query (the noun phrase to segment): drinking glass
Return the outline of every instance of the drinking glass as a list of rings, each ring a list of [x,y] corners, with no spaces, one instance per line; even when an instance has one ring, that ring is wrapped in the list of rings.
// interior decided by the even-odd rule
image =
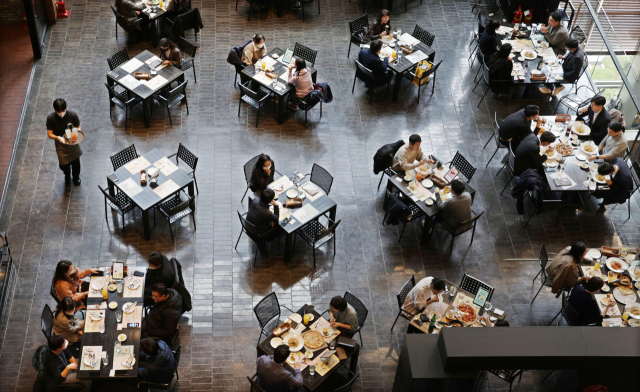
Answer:
[[[104,366],[107,366],[109,362],[109,357],[107,352],[103,352],[102,355],[102,361]]]
[[[402,33],[402,29],[398,27],[397,30],[398,39],[400,37]]]
[[[118,339],[115,344],[115,349],[116,353],[120,353],[121,349],[121,343]]]
[[[117,311],[116,314],[116,319],[118,323],[122,322],[122,318],[123,314],[122,311]]]
[[[608,282],[611,282],[613,279],[613,275],[614,275],[613,271],[608,271]]]
[[[123,289],[123,285],[122,281],[118,281],[117,285],[116,283],[117,291],[120,295],[121,294]]]
[[[127,277],[130,278],[133,276],[133,270],[131,268],[127,268]]]
[[[336,339],[335,339],[329,342],[329,348],[332,350],[334,350],[336,346]]]
[[[309,374],[312,376],[316,375],[315,374],[315,365],[309,365]]]
[[[108,296],[108,291],[106,287],[104,289],[103,287],[101,294],[102,292],[102,296],[104,300],[107,300]]]
[[[491,303],[488,301],[486,301],[484,305],[484,309],[485,313],[489,312],[493,307]]]
[[[99,330],[101,334],[105,332],[105,327],[104,323],[102,323],[99,328]]]

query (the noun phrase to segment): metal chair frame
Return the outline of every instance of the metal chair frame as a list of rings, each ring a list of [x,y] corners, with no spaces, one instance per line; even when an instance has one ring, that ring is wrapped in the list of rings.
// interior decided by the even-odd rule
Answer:
[[[500,194],[501,196],[507,186],[509,186],[515,176],[516,178],[514,165],[515,163],[515,155],[512,149],[512,142],[510,141],[509,140],[508,151],[509,149],[508,160],[505,164],[496,175],[496,177],[505,166],[508,167],[508,168],[510,172],[510,176],[509,180],[501,192]]]
[[[333,181],[333,177],[328,171],[318,164],[314,163],[312,170],[310,174],[310,181],[319,187],[328,195],[331,189]]]
[[[116,42],[118,39],[118,28],[117,30],[118,24],[125,32],[132,33],[135,29],[143,20],[142,16],[131,23],[112,6],[110,6],[115,16],[115,26]]]
[[[305,18],[305,3],[310,3],[315,0],[300,0],[301,10],[302,16],[302,20],[304,24]],[[320,15],[320,0],[317,0],[318,6],[318,15]],[[287,8],[289,8],[289,1],[287,0]]]
[[[53,325],[55,316],[48,304],[45,304],[43,310],[41,314],[41,329],[46,339],[49,340],[53,332]]]
[[[495,155],[499,150],[500,149],[507,149],[508,151],[508,146],[503,145],[500,139],[499,133],[500,131],[500,127],[498,123],[497,116],[497,112],[494,112],[494,119],[495,125],[493,134],[490,137],[485,144],[483,148],[484,150],[491,140],[495,140],[494,141],[496,145],[496,149],[487,163],[485,167],[488,167],[489,164]]]
[[[311,49],[308,47],[297,42],[296,41],[294,49],[293,57],[298,57],[305,60],[307,62],[311,63],[311,67],[314,67],[318,51]],[[302,5],[302,0],[301,3]]]
[[[105,85],[109,91],[113,96],[111,100],[115,105],[125,110],[125,129],[129,128],[128,127],[128,115],[129,111],[133,109],[137,104],[142,103],[142,99],[128,90],[124,90],[121,92],[116,91],[114,86],[110,86],[105,83]],[[110,109],[110,120],[112,117]]]
[[[581,69],[580,73],[577,79],[571,83],[571,87],[567,93],[567,94],[563,96],[556,107],[556,112],[562,98],[563,98],[568,95],[571,95],[571,92],[575,87],[576,91],[576,95],[579,88],[578,87],[578,83],[586,71],[588,67],[589,63],[588,58],[585,54],[584,58],[584,62]],[[595,91],[588,86],[585,85],[580,87],[585,87],[594,92],[595,94]]]
[[[195,58],[198,46],[192,43],[183,37],[178,37],[177,43],[182,53],[185,53],[190,57],[185,60],[183,57],[181,65],[178,68],[183,71],[185,71],[190,68],[194,69],[193,70],[194,78],[194,83],[197,83],[196,71],[195,62]]]
[[[509,97],[511,92],[512,83],[512,79],[499,80],[490,80],[489,69],[484,60],[482,60],[480,70],[482,71],[481,76],[476,83],[472,91],[473,93],[479,84],[483,79],[487,87],[482,96],[477,106],[479,107],[486,96],[489,90],[491,90],[491,83],[497,84],[500,86],[505,85],[509,85],[509,90],[506,95],[505,106],[507,106],[509,101]],[[481,59],[484,59],[484,56],[481,56]],[[498,90],[501,91],[501,89]]]
[[[354,76],[354,80],[352,88],[352,95],[354,92],[356,80],[358,77],[357,71],[359,70],[369,77],[373,80],[373,71],[367,68],[363,65],[357,60],[354,60],[356,65],[356,72]],[[390,83],[392,75],[389,71],[387,78],[387,91],[386,95],[388,96],[389,92]],[[369,104],[371,104],[374,93],[370,93]],[[365,81],[361,79],[362,81],[366,83]]]
[[[547,253],[545,246],[542,243],[539,254],[539,258],[540,270],[534,278],[532,282],[533,282],[542,274],[543,281],[539,289],[536,294],[531,301],[531,306],[533,303],[544,286],[550,287],[553,281],[546,273],[546,267],[549,260],[548,255],[558,255],[555,253]]]
[[[107,58],[107,61],[111,71],[115,69],[119,66],[125,63],[130,60],[130,58],[126,49],[126,47],[124,47],[118,51],[114,54],[111,57]]]
[[[278,226],[275,226],[266,232],[264,233],[259,233],[256,227],[251,223],[247,221],[245,217],[248,213],[241,214],[237,211],[241,224],[242,229],[235,246],[234,249],[237,249],[238,244],[242,235],[242,233],[246,233],[248,237],[252,239],[256,244],[256,249],[254,257],[254,261],[253,265],[256,265],[258,251],[260,247],[266,244],[266,242],[271,242],[280,238],[278,236],[268,241],[264,238],[276,230],[280,230]],[[279,241],[278,244],[279,247]]]
[[[179,160],[181,160],[191,169],[190,176],[193,177],[196,188],[197,193],[199,194],[199,192],[195,172],[198,162],[199,158],[188,149],[181,143],[179,143],[179,147],[177,153],[168,156],[167,158],[176,157],[176,164],[179,165]]]
[[[476,278],[465,273],[463,277],[459,286],[462,289],[476,296],[479,288],[483,288],[489,292],[489,294],[487,297],[487,301],[490,301],[494,292],[494,288]]]
[[[349,305],[350,305],[356,310],[358,321],[358,328],[353,333],[354,336],[357,332],[359,334],[361,342],[361,346],[363,346],[362,336],[361,335],[361,331],[363,327],[369,312],[365,305],[358,298],[353,295],[348,291],[346,291],[343,297]]]
[[[122,216],[123,222],[122,226],[123,234],[124,236],[125,232],[125,217],[126,213],[135,209],[135,205],[131,199],[123,192],[117,192],[114,198],[99,185],[98,186],[105,198],[105,219],[108,225],[107,208],[108,204],[111,208],[111,209],[116,211],[116,213]]]
[[[461,222],[456,228],[449,233],[452,237],[450,247],[449,255],[451,255],[454,241],[455,237],[459,236],[471,230],[472,230],[472,235],[469,247],[472,245],[474,238],[476,229],[477,221],[484,213],[484,211],[477,214],[472,210],[474,216],[466,221]],[[462,231],[458,232],[459,228],[464,226],[468,224],[472,224],[472,226]]]
[[[258,154],[246,163],[245,164],[243,168],[244,168],[244,172],[245,178],[247,185],[247,187],[243,196],[241,200],[241,204],[242,203],[249,189],[250,189],[251,183],[250,181],[253,169],[260,156],[264,154]]]
[[[512,385],[517,377],[520,383],[522,374],[525,370],[482,370],[479,375],[474,386],[473,391],[475,391],[481,379],[484,372],[488,372],[509,383],[509,392],[513,391],[512,390]]]
[[[187,110],[187,115],[189,112],[188,103],[186,93],[186,88],[189,80],[186,80],[173,89],[167,89],[153,94],[153,98],[157,100],[161,104],[165,106],[170,120],[170,124],[172,127],[172,120],[170,112],[170,108],[180,103],[184,100],[185,105]]]
[[[414,274],[409,280],[407,280],[404,284],[397,295],[396,294],[399,310],[398,314],[396,317],[392,325],[391,329],[392,331],[397,321],[400,316],[410,321],[412,320],[415,315],[403,309],[403,306],[407,296],[411,290],[415,287],[416,283]]]
[[[296,238],[299,236],[313,248],[313,258],[314,272],[316,268],[316,248],[328,243],[332,238],[334,250],[333,256],[335,259],[336,249],[336,236],[335,231],[342,220],[335,221],[327,217],[328,222],[327,226],[325,226],[317,220],[312,220],[296,231],[296,235],[294,237],[293,248],[295,249]]]
[[[632,180],[634,184],[634,188],[629,191],[629,195],[627,199],[628,211],[628,219],[630,219],[630,202],[632,197],[640,187],[640,164],[638,161],[634,161],[630,167],[630,171],[632,175]],[[614,204],[614,208],[621,203],[617,203],[605,204],[602,202],[599,208],[596,212],[596,217],[607,208],[605,207],[608,205]]]
[[[247,376],[248,381],[250,382],[251,388],[249,392],[266,392],[265,390],[260,387],[257,383],[257,373],[255,373],[251,378]]]
[[[174,243],[174,238],[171,224],[177,222],[191,214],[194,226],[194,231],[196,230],[195,211],[195,196],[189,197],[187,194],[188,200],[182,200],[180,195],[181,191],[180,192],[175,193],[173,198],[170,199],[157,206],[156,210],[159,210],[161,214],[167,221],[169,225],[172,241]],[[155,220],[155,209],[154,211],[154,222]]]
[[[363,44],[363,40],[364,32],[369,28],[368,17],[366,13],[349,22],[350,37],[348,47],[348,57],[350,57],[350,53],[351,45],[355,43],[355,44],[359,45]]]
[[[600,96],[604,93],[605,89],[601,89],[596,92],[588,85],[584,85],[577,88],[575,93],[563,95],[559,100],[554,111],[556,114],[561,103],[569,108],[575,107],[574,111],[577,116],[579,108],[589,105],[591,99]],[[592,92],[595,95],[584,100],[580,99],[578,95],[579,91],[584,88]],[[576,106],[569,105],[566,101],[572,102]]]
[[[416,24],[412,36],[419,40],[425,44],[429,47],[431,47],[432,46],[436,36],[430,33],[426,30]]]
[[[50,290],[50,294],[54,300],[55,300],[56,304],[60,301],[57,295],[57,294],[53,280],[52,281]]]
[[[417,104],[419,104],[421,92],[421,88],[425,85],[431,83],[432,87],[432,92],[431,94],[432,96],[435,90],[436,73],[438,68],[442,62],[442,60],[439,62],[430,68],[430,69],[423,73],[421,77],[417,77],[415,72],[418,65],[418,63],[409,71],[403,74],[405,79],[409,80],[413,83],[414,78],[417,78],[419,79],[418,92]],[[423,79],[427,79],[426,83],[422,83]]]
[[[256,92],[250,89],[251,79],[244,84],[240,83],[238,85],[241,91],[239,100],[238,117],[240,116],[241,105],[243,101],[258,110],[256,121],[256,127],[258,127],[259,121],[260,112],[261,108],[265,105],[267,100],[273,96],[270,92],[266,92],[261,89]],[[276,106],[274,102],[274,116],[276,113]]]
[[[384,176],[386,175],[389,177],[391,177],[397,175],[397,173],[390,167],[389,167],[385,169],[384,170],[381,175],[377,190],[378,189],[379,191],[380,186]]]
[[[477,169],[458,151],[457,151],[453,158],[451,162],[447,163],[447,165],[451,165],[460,171],[460,173],[464,175],[468,182],[470,182],[474,175]]]
[[[281,314],[280,307],[283,307],[292,313],[295,313],[290,309],[284,305],[280,305],[277,296],[275,292],[272,292],[264,297],[253,309],[261,329],[257,344],[259,344],[262,336],[268,337],[272,332],[272,330],[267,330],[268,325],[275,319],[278,326],[280,323],[280,318]],[[261,306],[270,306],[270,309],[264,308],[269,312],[265,315],[261,317],[259,313],[262,312]],[[263,305],[264,302],[267,305]]]
[[[115,154],[110,157],[114,171],[131,161],[135,160],[139,157],[134,144],[132,144]]]
[[[399,215],[399,221],[404,225],[400,233],[398,238],[398,242],[400,243],[407,224],[416,221],[420,218],[425,215],[424,211],[418,207],[416,203],[409,199],[405,198],[404,197],[403,201],[409,210],[411,212],[407,215]],[[387,190],[387,200],[392,192]],[[383,219],[384,222],[384,216]]]

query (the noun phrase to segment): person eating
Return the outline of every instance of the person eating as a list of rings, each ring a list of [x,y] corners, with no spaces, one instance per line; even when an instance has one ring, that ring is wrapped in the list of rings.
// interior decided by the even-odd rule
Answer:
[[[92,381],[90,380],[81,380],[77,378],[77,370],[79,366],[78,362],[73,356],[68,348],[69,342],[61,336],[57,335],[52,335],[48,340],[47,344],[49,349],[46,353],[44,363],[44,373],[54,381],[58,385],[77,383],[82,383],[86,391],[90,390]]]
[[[173,378],[174,372],[176,368],[175,359],[172,350],[165,341],[149,338],[145,338],[140,341],[140,363],[137,375],[140,380],[153,383],[170,383]]]
[[[586,56],[581,45],[580,45],[576,39],[570,38],[565,44],[567,52],[563,55],[558,55],[558,59],[564,60],[562,64],[564,83],[574,83],[580,77],[585,59]],[[544,94],[551,93],[553,97],[565,89],[563,83],[556,83],[554,84],[548,84],[544,87],[540,87],[539,91]]]
[[[427,305],[434,302],[439,302],[439,295],[445,290],[445,281],[441,279],[430,276],[424,278],[419,281],[407,295],[402,308],[406,311],[413,315],[415,315],[422,312]]]
[[[544,35],[549,44],[553,49],[556,54],[565,54],[565,44],[570,38],[569,31],[561,24],[562,14],[556,10],[549,15],[548,22],[548,28],[544,23],[541,27],[540,30]]]
[[[611,122],[608,126],[608,134],[600,143],[598,149],[598,154],[590,157],[588,161],[593,161],[596,159],[603,159],[608,162],[612,162],[616,158],[620,158],[624,157],[628,147],[626,139],[624,135],[624,129],[621,123],[617,122]]]
[[[275,200],[274,202],[275,193],[272,189],[266,188],[261,192],[260,197],[254,198],[251,203],[246,218],[247,221],[255,226],[258,233],[263,234],[267,232],[277,225],[279,221],[279,205]],[[279,230],[273,230],[265,239],[265,241],[269,241],[279,235]],[[271,204],[274,210],[273,212],[268,208]]]
[[[364,41],[365,43],[376,40],[380,40],[388,35],[388,31],[391,31],[390,16],[390,11],[386,9],[382,9],[378,14],[374,20]]]
[[[540,146],[549,147],[551,143],[555,142],[556,138],[551,132],[545,131],[539,138],[535,133],[531,133],[524,138],[520,144],[515,150],[514,167],[514,174],[517,176],[521,175],[525,170],[530,169],[536,170],[542,175],[544,174],[542,164],[547,161],[546,148],[544,153],[541,154]]]
[[[427,163],[433,164],[435,161],[428,159],[424,159],[424,155],[421,149],[421,138],[419,134],[414,134],[409,137],[409,144],[402,145],[397,151],[393,158],[392,169],[397,172],[401,171],[405,172],[416,168]]]
[[[154,304],[152,297],[152,289],[156,284],[161,283],[170,288],[175,280],[176,282],[177,273],[174,268],[173,263],[164,255],[158,252],[152,252],[148,255],[147,259],[149,266],[145,275],[145,279],[144,302],[145,306],[150,306]]]
[[[489,68],[489,84],[493,93],[496,94],[509,94],[511,83],[511,75],[513,68],[513,63],[509,56],[510,56],[512,47],[510,43],[506,43],[494,54],[490,56],[486,64]]]
[[[539,107],[535,105],[527,105],[526,107],[510,115],[502,121],[499,127],[499,137],[501,144],[508,146],[510,140],[511,142],[511,148],[515,151],[522,140],[528,135],[532,133],[531,126],[531,121],[536,121],[536,125],[533,133],[537,134],[539,131],[542,123],[542,119],[539,115]]]
[[[253,192],[260,191],[267,189],[268,185],[274,181],[275,167],[275,162],[271,159],[269,155],[261,154],[258,159],[252,170],[250,181],[250,188]]]
[[[300,364],[294,363],[292,371],[284,367],[284,363],[290,354],[290,349],[288,345],[284,344],[276,348],[273,355],[263,355],[257,358],[256,362],[257,374],[256,384],[266,392],[288,392],[295,388],[299,388],[303,386],[303,377],[299,368]]]
[[[372,71],[373,77],[365,74],[358,68],[355,75],[361,80],[364,81],[366,86],[370,91],[370,93],[376,93],[375,88],[387,84],[389,80],[388,65],[388,55],[384,53],[384,61],[379,58],[383,44],[381,40],[375,40],[370,43],[370,48],[364,48],[359,52],[358,61],[366,68]]]
[[[590,195],[603,200],[600,206],[617,203],[622,204],[626,202],[629,198],[634,187],[634,183],[629,166],[623,158],[614,158],[611,163],[605,162],[599,165],[598,170],[598,174],[604,176],[610,176],[610,179],[605,179],[606,183],[609,187],[609,190],[597,190]]]
[[[591,128],[591,138],[598,146],[604,138],[608,135],[608,126],[611,121],[611,117],[604,105],[606,104],[606,98],[602,96],[596,96],[591,99],[590,105],[579,110],[579,114],[576,119],[576,121],[583,121]]]
[[[580,281],[588,279],[584,277],[580,278],[578,271],[578,266],[584,259],[588,251],[585,244],[581,242],[577,242],[570,246],[564,248],[545,268],[546,275],[553,280],[552,287],[552,293],[559,297],[562,293],[563,289],[568,290]]]
[[[616,301],[609,302],[605,308],[601,311],[597,302],[593,295],[599,291],[604,285],[604,281],[599,277],[594,276],[585,281],[580,281],[575,284],[568,298],[568,304],[574,309],[577,314],[577,318],[571,320],[575,326],[585,326],[593,324],[597,325],[601,325],[604,318],[611,307],[616,305]]]
[[[53,330],[54,335],[60,335],[70,343],[73,343],[81,341],[83,335],[83,331],[85,320],[79,320],[76,316],[76,308],[75,301],[69,296],[58,302],[54,315]]]
[[[329,313],[331,327],[339,330],[346,337],[352,337],[358,327],[358,320],[356,310],[350,305],[347,302],[342,296],[336,296],[331,299]]]
[[[267,50],[265,42],[265,37],[260,33],[256,33],[253,38],[251,42],[245,46],[242,56],[241,60],[245,65],[249,65],[254,64],[267,53]]]
[[[56,295],[59,300],[70,297],[75,301],[77,310],[82,310],[85,306],[89,288],[89,282],[83,282],[82,279],[92,274],[99,273],[99,269],[92,268],[86,269],[76,269],[70,261],[62,260],[56,266],[52,283],[55,289]]]
[[[142,337],[149,337],[158,338],[170,343],[177,330],[179,320],[182,314],[182,298],[176,290],[167,287],[161,283],[153,285],[152,292],[152,297],[154,304],[151,310],[142,323]]]
[[[465,185],[459,180],[455,179],[450,183],[451,195],[447,200],[443,200],[443,196],[437,187],[435,188],[436,198],[436,204],[440,212],[436,218],[436,222],[441,222],[443,229],[451,233],[457,230],[465,230],[472,226],[472,222],[464,226],[460,226],[461,223],[467,221],[472,218],[472,210],[471,206],[473,201],[470,193],[465,191]]]
[[[479,45],[480,51],[477,57],[481,60],[480,52],[486,60],[492,55],[497,52],[500,46],[497,36],[496,31],[500,26],[500,21],[498,20],[492,19],[487,25],[484,30],[480,37],[479,41]]]

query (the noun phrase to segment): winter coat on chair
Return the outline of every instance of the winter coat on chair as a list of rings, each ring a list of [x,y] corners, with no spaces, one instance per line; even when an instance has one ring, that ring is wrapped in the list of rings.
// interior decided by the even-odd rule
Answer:
[[[373,158],[374,162],[373,172],[377,175],[379,173],[392,166],[394,157],[396,153],[405,142],[402,140],[398,140],[397,142],[384,145],[377,151]]]
[[[515,184],[511,192],[513,198],[517,199],[517,211],[519,215],[524,215],[524,210],[523,201],[528,192],[531,192],[532,199],[532,203],[537,209],[538,213],[543,212],[543,206],[544,196],[549,189],[549,186],[539,173],[534,169],[526,169],[521,175]]]
[[[386,213],[383,221],[383,225],[398,225],[400,222],[400,217],[409,215],[411,212],[407,205],[396,195],[389,192],[388,197],[386,209]]]

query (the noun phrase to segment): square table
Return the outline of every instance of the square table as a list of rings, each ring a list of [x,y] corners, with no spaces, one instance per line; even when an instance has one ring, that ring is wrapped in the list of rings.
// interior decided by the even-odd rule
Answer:
[[[310,376],[308,365],[302,372],[304,387],[309,391],[313,391],[319,388],[323,382],[329,378],[338,368],[342,364],[337,364],[332,368],[322,377],[317,371],[314,376]],[[350,339],[355,347],[351,349],[344,348],[347,357],[344,361],[351,359],[349,368],[353,373],[357,373],[357,368],[360,345],[354,340]],[[258,344],[257,349],[257,357],[264,355],[273,355],[274,349],[269,342],[276,336],[271,333],[268,337]],[[310,313],[314,315],[314,321],[323,316],[321,316],[316,310],[307,310],[306,313]],[[302,315],[304,314],[307,308],[306,304],[295,313]],[[320,349],[314,353],[313,359],[317,358],[324,350]],[[291,367],[286,361],[284,365],[287,369],[291,369]],[[309,330],[308,326],[303,332]]]
[[[127,328],[124,324],[122,330],[117,330],[116,311],[122,311],[122,305],[128,302],[138,302],[139,306],[143,304],[145,276],[140,276],[143,296],[138,298],[124,297],[124,292],[119,294],[117,291],[109,292],[107,302],[108,303],[115,301],[118,305],[117,310],[105,309],[105,333],[96,332],[88,333],[84,333],[81,342],[81,356],[85,346],[102,346],[102,351],[106,351],[109,357],[109,362],[107,366],[103,365],[101,358],[101,354],[96,354],[96,358],[100,366],[100,370],[80,370],[80,365],[83,358],[78,359],[79,367],[76,371],[78,378],[85,379],[99,379],[111,377],[110,372],[113,366],[114,346],[118,335],[124,334],[128,337],[121,345],[133,345],[136,359],[136,362],[132,368],[126,371],[126,375],[122,375],[112,376],[115,378],[136,378],[140,360],[139,358],[141,334],[141,326],[137,328]],[[101,304],[104,300],[102,298],[88,297],[87,302],[88,306]],[[138,272],[146,273],[146,267],[134,267],[128,266],[128,268]],[[91,312],[91,308],[86,311]]]
[[[152,75],[151,79],[146,83],[141,83],[134,87],[128,85],[121,80],[130,75],[133,79],[134,72],[150,72],[151,70],[145,62],[150,59],[157,56],[147,50],[145,50],[126,63],[122,64],[112,71],[107,74],[107,83],[109,86],[120,85],[131,93],[142,99],[143,111],[143,121],[146,128],[150,127],[151,106],[154,94],[162,90],[176,80],[183,79],[184,72],[171,64],[157,71],[157,75]],[[147,86],[147,83],[151,83],[154,78],[163,77],[165,81],[151,88]],[[129,64],[135,59],[142,63],[137,69],[130,69]],[[110,105],[113,106],[116,104],[112,101],[113,95],[109,92]]]
[[[141,12],[146,16],[153,25],[152,36],[152,44],[154,48],[158,46],[159,41],[163,35],[162,28],[164,20],[164,14],[166,13],[167,1],[165,1],[163,5],[164,7],[160,9],[159,5],[150,5],[148,1],[143,0],[139,0],[135,2],[142,1],[147,7]],[[149,15],[154,12],[154,17]]]
[[[407,55],[402,52],[396,41],[396,47],[390,48],[400,53],[400,58],[397,64],[391,59],[389,58],[388,69],[395,74],[395,78],[392,97],[393,101],[397,101],[400,93],[404,73],[407,72],[414,67],[415,63],[407,59]],[[435,58],[435,50],[421,41],[414,45],[414,52],[421,51],[428,56],[425,59],[433,63]],[[395,38],[398,39],[397,34],[393,34]]]
[[[272,84],[264,84],[255,77],[263,73],[256,74],[255,69],[255,64],[246,66],[241,73],[241,81],[252,79],[252,90],[258,90],[253,86],[259,86],[265,91],[271,94],[274,98],[274,103],[276,106],[276,116],[278,124],[283,124],[285,121],[285,113],[288,102],[288,97],[290,93],[295,94],[295,86],[288,83],[288,67],[283,64],[279,61],[275,59],[274,68],[274,74],[281,75],[286,72],[285,79],[278,78],[278,89],[275,89]],[[266,53],[257,63],[261,64],[262,60],[268,57],[273,60],[272,55],[277,54],[281,58],[285,51],[279,48],[275,48]],[[316,83],[317,74],[317,70],[308,64],[308,68],[311,70],[313,83]]]
[[[140,185],[140,172],[132,173],[123,165],[114,172],[107,176],[108,187],[110,195],[115,196],[115,188],[117,187],[119,192],[124,192],[122,184],[127,180],[131,179],[142,188],[142,192],[132,195],[126,192],[125,193],[142,212],[144,233],[145,239],[149,240],[151,236],[151,230],[149,216],[149,211],[156,207],[164,201],[185,188],[188,188],[188,194],[192,197],[195,195],[193,178],[188,174],[190,173],[181,166],[177,166],[178,169],[168,175],[161,171],[157,178],[157,186],[152,186],[149,181],[144,185]],[[161,197],[153,190],[171,179],[177,185],[177,189],[167,196]],[[141,156],[151,164],[143,168],[146,170],[165,157],[160,151],[155,149]]]
[[[318,212],[310,218],[307,222],[303,223],[296,219],[292,215],[291,219],[296,221],[293,223],[289,222],[285,224],[285,220],[278,222],[286,234],[285,249],[285,261],[290,261],[293,253],[293,240],[297,231],[311,221],[317,219],[328,212],[330,220],[335,221],[337,209],[337,204],[323,191],[325,194],[312,201],[311,202],[307,196],[303,200],[303,206],[310,205],[314,207]],[[284,204],[287,198],[286,194],[287,190],[296,188],[294,186],[290,186],[280,192],[276,192],[281,203]],[[253,198],[259,198],[262,190],[253,192],[253,197],[249,197],[249,206]],[[310,179],[306,178],[301,181],[301,186],[310,181]],[[296,212],[298,208],[291,209],[292,213]],[[288,178],[293,178],[293,175]]]

